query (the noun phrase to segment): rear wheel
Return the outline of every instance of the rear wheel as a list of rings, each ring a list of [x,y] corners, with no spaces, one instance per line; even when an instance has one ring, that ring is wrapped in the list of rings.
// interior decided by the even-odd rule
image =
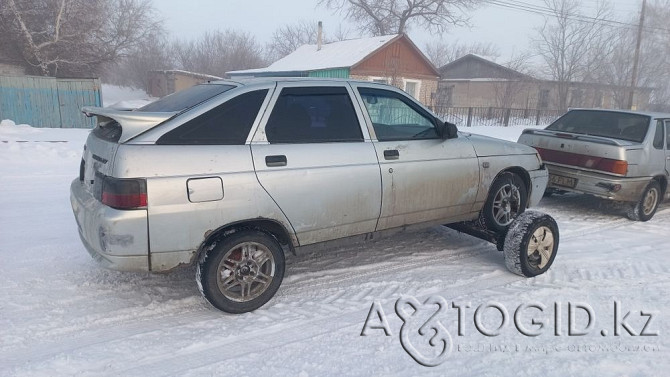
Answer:
[[[277,291],[283,279],[285,267],[285,263],[283,251],[277,240],[268,234],[257,230],[243,230],[226,237],[211,250],[207,252],[205,259],[198,264],[197,273],[197,281],[203,295],[212,305],[221,310],[230,313],[242,313],[255,310],[263,305],[271,299]]]
[[[480,215],[480,217],[487,229],[491,230],[498,233],[505,231],[517,216],[525,211],[527,204],[527,191],[523,180],[516,174],[509,172],[504,172],[498,176],[491,186],[489,191],[489,195]]]
[[[632,204],[627,214],[630,219],[636,221],[648,221],[653,217],[661,200],[661,188],[659,182],[653,179],[647,186],[638,202]]]

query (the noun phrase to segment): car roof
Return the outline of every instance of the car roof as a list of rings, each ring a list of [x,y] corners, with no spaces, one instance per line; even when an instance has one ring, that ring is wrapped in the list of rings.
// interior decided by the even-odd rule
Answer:
[[[670,113],[655,112],[647,111],[630,110],[616,109],[589,108],[570,108],[569,111],[577,110],[582,111],[595,111],[612,112],[634,114],[643,115],[648,116],[654,118],[659,118],[666,119],[670,118]]]
[[[303,77],[251,77],[247,78],[240,78],[220,80],[212,81],[208,81],[209,84],[230,84],[230,83],[247,86],[247,85],[276,83],[285,82],[344,82],[374,85],[387,85],[395,88],[394,86],[387,84],[373,82],[369,81],[341,78]]]

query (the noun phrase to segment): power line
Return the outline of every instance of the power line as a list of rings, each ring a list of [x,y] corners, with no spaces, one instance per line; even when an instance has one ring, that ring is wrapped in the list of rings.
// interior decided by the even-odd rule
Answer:
[[[527,12],[550,17],[558,17],[551,8],[536,5],[514,0],[487,0],[484,2],[494,5],[505,8]],[[575,14],[565,14],[565,18],[575,21],[593,23],[605,23],[615,27],[633,29],[638,27],[638,24],[631,23],[608,19]],[[670,29],[648,26],[650,27],[643,27],[644,30],[649,31],[658,31],[670,34]]]
[[[497,5],[505,7],[553,17],[557,17],[554,10],[550,8],[527,3],[516,0],[509,0],[505,1],[501,0],[493,0],[487,2]],[[638,28],[638,24],[603,18],[592,17],[579,14],[566,14],[566,18],[577,21],[586,22],[591,22],[608,23],[616,26],[630,28]],[[667,33],[670,33],[670,29],[649,26],[642,29],[649,31],[659,31]]]

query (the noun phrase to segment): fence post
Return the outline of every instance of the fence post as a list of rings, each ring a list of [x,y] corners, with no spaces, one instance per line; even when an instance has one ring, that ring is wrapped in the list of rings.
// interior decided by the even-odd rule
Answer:
[[[509,126],[509,122],[511,113],[511,109],[507,108],[509,109],[505,109],[504,118],[504,126],[507,127]]]
[[[535,125],[539,125],[540,121],[540,111],[541,110],[537,109],[536,114],[536,118]]]
[[[471,107],[469,107],[468,110],[467,127],[471,127],[472,125],[472,120],[473,108]]]

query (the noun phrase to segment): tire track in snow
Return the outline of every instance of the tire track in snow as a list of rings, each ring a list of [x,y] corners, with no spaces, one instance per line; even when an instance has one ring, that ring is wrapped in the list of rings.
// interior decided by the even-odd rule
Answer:
[[[255,353],[261,353],[290,344],[303,341],[351,327],[353,332],[358,333],[368,313],[370,301],[363,308],[329,316],[321,316],[305,321],[296,321],[268,331],[260,330],[244,334],[244,342],[240,342],[238,338],[230,338],[212,342],[203,347],[167,356],[149,357],[112,372],[125,375],[162,376],[178,374]],[[473,284],[444,289],[434,293],[453,301],[462,300],[476,293],[484,299],[491,297],[511,296],[515,297],[520,293],[529,292],[529,285],[514,285],[517,281],[529,281],[531,287],[550,289],[558,289],[563,287],[538,279],[529,279],[506,273],[496,273]],[[393,313],[393,307],[391,300],[381,300],[386,313]],[[649,277],[647,273],[626,274],[628,279],[632,280]],[[650,263],[647,267],[652,269],[655,274],[666,274],[667,268],[654,268]],[[606,274],[613,265],[606,265],[602,273]],[[421,295],[418,299],[422,301],[430,295]],[[631,271],[631,267],[620,267],[625,271]],[[576,284],[575,289],[580,289]]]
[[[468,258],[473,258],[495,250],[494,245],[484,244],[459,249],[456,253],[431,257],[425,256],[418,260],[407,261],[408,257],[402,257],[383,266],[331,276],[310,279],[293,284],[289,283],[280,289],[281,305],[274,304],[266,309],[257,311],[263,318],[273,321],[291,318],[301,326],[307,318],[309,322],[326,323],[343,315],[350,317],[347,313],[341,313],[340,307],[355,307],[362,303],[370,304],[368,297],[383,301],[396,294],[401,286],[384,284],[377,289],[369,289],[353,297],[346,298],[346,289],[334,293],[320,301],[315,303],[313,299],[305,299],[301,293],[322,286],[331,285],[356,280],[361,280],[399,270],[410,270],[427,266],[433,266],[435,262],[446,263]],[[4,353],[0,357],[0,365],[7,367],[15,367],[36,360],[44,360],[63,353],[67,353],[88,347],[122,340],[129,337],[160,331],[166,328],[186,326],[225,319],[225,315],[211,311],[203,311],[200,305],[186,305],[183,311],[169,315],[152,317],[136,322],[124,323],[121,330],[115,326],[128,319],[124,314],[123,321],[114,321],[113,316],[109,319],[110,327],[91,331],[84,330],[84,335],[73,337],[63,344],[62,339],[67,338],[69,334],[62,334],[56,339]],[[491,289],[498,287],[497,293],[508,292],[506,285],[527,279],[511,274],[506,273],[456,285],[453,288],[460,297],[482,289]],[[587,235],[617,228],[633,222],[622,218],[604,224],[561,234],[561,241],[578,238]],[[550,270],[546,279],[541,283],[536,279],[535,285],[554,289],[552,278],[559,271]],[[578,278],[585,280],[595,280],[594,270],[578,269]],[[666,268],[650,265],[645,267],[654,274],[669,272]],[[654,219],[664,219],[670,217],[670,208],[658,212]],[[632,276],[638,277],[643,275],[636,267]],[[521,286],[512,291],[527,291],[527,286]],[[304,339],[315,336],[315,334],[298,337]],[[83,331],[79,328],[72,330],[72,333]],[[211,346],[215,348],[222,346],[217,343]],[[624,270],[619,269],[620,274],[625,276]],[[332,312],[340,312],[337,316],[333,316]],[[337,301],[338,307],[330,305]],[[406,295],[415,292],[401,292]],[[302,305],[310,310],[300,309]],[[287,328],[280,326],[282,332]],[[450,233],[456,231],[446,230]],[[363,311],[367,313],[368,307]]]
[[[306,290],[310,290],[315,287],[334,284],[356,279],[363,280],[370,277],[387,274],[387,273],[400,270],[426,266],[436,262],[449,262],[467,258],[479,256],[496,250],[494,245],[482,241],[482,244],[462,249],[456,253],[450,254],[445,258],[445,255],[431,256],[425,256],[418,260],[410,261],[391,261],[381,266],[373,267],[367,269],[358,269],[354,272],[341,274],[333,276],[319,277],[299,282],[297,284],[287,287],[285,293],[295,293]],[[560,234],[560,242],[573,239],[584,236],[618,228],[635,222],[625,218],[621,218],[604,224],[566,232]],[[665,219],[670,218],[670,209],[664,209],[656,214],[655,219]],[[452,234],[457,231],[445,228],[445,231]]]

